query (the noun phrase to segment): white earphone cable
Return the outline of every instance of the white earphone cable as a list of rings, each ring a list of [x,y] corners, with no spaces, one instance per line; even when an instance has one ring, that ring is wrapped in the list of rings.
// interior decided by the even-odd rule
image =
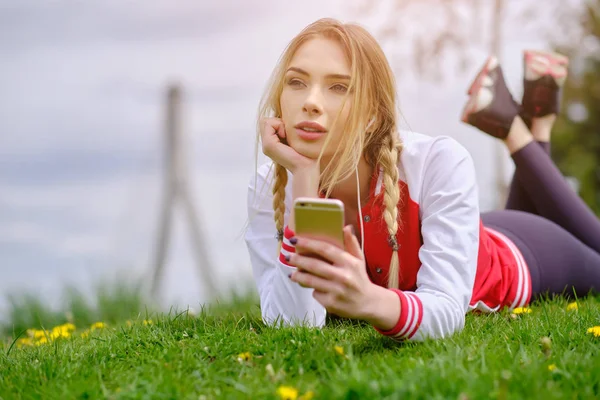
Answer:
[[[361,245],[361,249],[364,254],[364,246],[366,239],[365,240],[364,229],[361,200],[360,197],[360,183],[358,171],[358,164],[355,171],[357,187],[357,200],[359,216],[360,223]],[[369,131],[368,130],[375,121],[372,117],[365,130]]]
[[[357,200],[359,216],[360,225],[361,241],[361,249],[364,254],[364,245],[365,241],[364,230],[363,219],[361,202],[360,195],[360,183],[358,171],[358,166],[355,171],[356,171],[355,176],[356,176],[357,190]]]

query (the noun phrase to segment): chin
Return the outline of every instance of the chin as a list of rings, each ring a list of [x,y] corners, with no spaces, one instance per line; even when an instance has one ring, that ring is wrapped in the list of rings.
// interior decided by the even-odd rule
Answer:
[[[310,159],[316,160],[319,156],[320,154],[320,150],[319,148],[313,149],[315,148],[308,148],[304,149],[298,149],[297,152],[302,155]]]
[[[295,151],[304,156],[311,159],[318,159],[322,146],[322,144],[317,142],[307,142],[302,140],[298,138],[294,138],[296,139],[292,141],[291,146]]]

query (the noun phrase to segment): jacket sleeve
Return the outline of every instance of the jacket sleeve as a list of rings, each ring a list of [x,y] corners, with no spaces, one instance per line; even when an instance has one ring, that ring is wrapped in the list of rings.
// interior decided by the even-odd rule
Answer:
[[[472,294],[477,267],[479,243],[480,212],[474,165],[468,151],[454,140],[446,137],[439,137],[432,146],[423,166],[422,187],[420,198],[421,228],[423,243],[419,251],[421,266],[417,275],[416,290],[412,292],[396,290],[401,304],[401,314],[398,323],[392,330],[379,332],[398,340],[410,339],[419,341],[428,338],[443,338],[463,329],[466,315]]]
[[[262,166],[258,169],[257,176],[251,179],[248,192],[248,213],[249,223],[245,236],[245,241],[249,251],[253,274],[260,298],[260,305],[263,321],[268,324],[301,325],[320,327],[325,324],[326,309],[312,297],[314,288],[304,288],[288,279],[290,275],[296,268],[286,265],[283,255],[294,250],[286,237],[281,251],[279,253],[272,204],[273,197],[271,190],[272,184],[270,163]],[[291,190],[286,190],[286,204],[291,204]],[[289,216],[288,207],[286,207],[285,219],[287,223]],[[290,174],[288,182],[288,189],[292,178]],[[286,228],[286,236],[291,232]]]

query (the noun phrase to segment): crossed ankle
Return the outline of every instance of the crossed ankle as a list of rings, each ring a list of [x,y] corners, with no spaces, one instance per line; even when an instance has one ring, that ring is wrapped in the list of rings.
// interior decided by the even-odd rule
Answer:
[[[509,132],[507,136],[503,140],[509,151],[511,155],[518,151],[530,143],[535,140],[535,139],[521,118],[518,116],[514,118],[514,119]]]
[[[543,117],[537,117],[532,119],[531,126],[531,132],[536,141],[549,142],[551,138],[551,132],[556,119],[556,114],[550,114]]]

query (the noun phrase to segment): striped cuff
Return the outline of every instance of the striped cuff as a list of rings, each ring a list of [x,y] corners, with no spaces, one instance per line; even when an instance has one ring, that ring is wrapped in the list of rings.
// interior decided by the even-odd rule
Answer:
[[[283,240],[282,242],[281,251],[279,257],[280,262],[287,266],[293,267],[285,260],[285,256],[291,253],[295,253],[295,246],[290,243],[290,239],[296,235],[287,225],[284,230]]]
[[[395,292],[399,296],[401,308],[400,313],[400,317],[396,325],[390,330],[384,331],[376,327],[375,328],[378,332],[395,340],[400,341],[411,338],[417,331],[422,321],[423,313],[423,309],[421,301],[413,292],[404,292],[398,289],[388,289]]]

